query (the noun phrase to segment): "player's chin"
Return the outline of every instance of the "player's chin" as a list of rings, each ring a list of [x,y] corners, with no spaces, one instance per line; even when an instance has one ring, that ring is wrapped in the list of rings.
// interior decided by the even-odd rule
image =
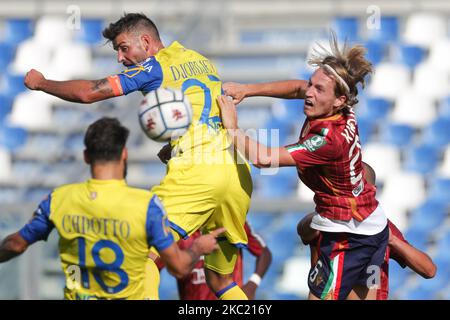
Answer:
[[[305,105],[304,108],[304,112],[305,116],[309,117],[313,117],[314,115],[314,108],[311,106],[309,106]]]

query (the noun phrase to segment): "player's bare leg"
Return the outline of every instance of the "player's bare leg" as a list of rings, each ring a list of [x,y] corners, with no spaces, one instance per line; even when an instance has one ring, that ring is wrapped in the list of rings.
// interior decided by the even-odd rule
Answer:
[[[377,296],[377,290],[376,288],[372,289],[370,289],[366,286],[362,285],[359,285],[354,287],[347,297],[347,300],[376,300]]]
[[[220,274],[212,270],[205,268],[205,274],[207,283],[209,287],[212,291],[216,293],[217,298],[221,300],[249,300],[245,294],[242,290],[233,280],[233,275],[231,274],[223,275],[225,274]]]
[[[321,299],[317,297],[313,294],[310,292],[309,291],[308,300],[321,300]]]

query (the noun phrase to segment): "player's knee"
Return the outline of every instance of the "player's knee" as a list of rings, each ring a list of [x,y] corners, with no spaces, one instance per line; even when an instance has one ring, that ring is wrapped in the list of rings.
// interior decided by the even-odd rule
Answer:
[[[205,269],[205,271],[206,281],[210,289],[214,292],[220,291],[222,289],[228,286],[233,282],[233,278],[232,274],[220,274],[214,271],[209,269]]]

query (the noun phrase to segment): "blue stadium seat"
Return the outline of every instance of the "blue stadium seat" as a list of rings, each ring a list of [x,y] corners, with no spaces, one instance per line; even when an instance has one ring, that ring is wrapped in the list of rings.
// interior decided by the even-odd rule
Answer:
[[[373,41],[367,41],[364,45],[367,50],[366,58],[374,65],[376,65],[382,61],[383,61],[385,54],[385,46],[383,42]]]
[[[396,291],[404,285],[407,278],[410,273],[408,269],[406,267],[405,269],[401,267],[398,263],[393,260],[390,260],[389,265],[389,291],[392,292]]]
[[[374,130],[374,125],[375,125],[374,121],[367,118],[357,118],[358,125],[359,135],[362,144],[364,144],[370,141]]]
[[[159,295],[161,300],[175,300],[179,299],[179,298],[176,279],[168,273],[167,269],[165,267],[160,273],[160,280]]]
[[[23,190],[21,189],[9,187],[0,187],[0,203],[4,204],[8,203],[9,204],[15,204],[22,203],[23,199]],[[0,230],[4,226],[5,220],[3,217],[1,220],[0,218]],[[20,218],[20,215],[17,215],[18,218]]]
[[[438,118],[429,125],[425,130],[422,137],[422,143],[425,145],[430,146],[436,149],[436,150],[440,150],[446,147],[446,145],[450,143],[450,119]]]
[[[268,236],[267,244],[271,251],[273,256],[273,260],[281,261],[285,261],[285,260],[293,255],[295,247],[300,245],[300,241],[295,231],[295,226],[293,226],[293,230],[283,228],[276,231],[269,237]]]
[[[448,285],[450,278],[449,270],[445,269],[441,270],[438,267],[435,277],[431,279],[425,279],[421,277],[419,277],[419,281],[418,288],[420,291],[437,293],[439,291],[443,289]]]
[[[431,232],[435,229],[439,227],[444,221],[447,215],[446,206],[441,203],[431,201],[427,201],[414,210],[412,212],[409,224],[409,228],[414,230],[426,232]]]
[[[3,95],[0,95],[0,125],[2,124],[4,120],[10,112],[11,110],[12,102],[11,104],[11,99]]]
[[[408,290],[403,294],[401,296],[401,300],[433,300],[436,298],[436,294],[434,291],[424,290],[420,287],[416,287],[416,288]]]
[[[439,116],[440,118],[444,118],[448,120],[450,120],[450,96],[445,98],[440,102],[439,109]]]
[[[272,263],[264,276],[264,277],[258,290],[258,291],[261,290],[272,291],[276,284],[278,276],[278,262],[272,259]]]
[[[66,139],[64,143],[64,147],[75,154],[79,154],[84,148],[84,134],[70,134]]]
[[[267,176],[259,178],[261,183],[260,188],[256,192],[258,195],[267,198],[280,198],[292,196],[296,191],[296,183],[295,185],[291,182],[298,179],[292,179],[289,183],[285,178],[280,176],[275,175],[273,176]]]
[[[419,146],[415,146],[408,149],[406,153],[405,158],[404,169],[410,171],[415,172],[421,174],[427,174],[432,173],[435,169],[438,163],[438,154],[434,148],[426,145]]]
[[[300,298],[297,294],[288,292],[281,292],[275,291],[270,294],[269,300],[300,300]]]
[[[431,182],[431,188],[429,188],[429,199],[434,201],[444,203],[442,204],[449,205],[450,203],[450,179],[440,178],[438,178]]]
[[[381,119],[384,119],[391,108],[391,103],[386,100],[381,98],[367,97],[364,102],[358,108],[358,119],[364,118],[368,121],[377,121]]]
[[[397,54],[397,60],[401,63],[407,66],[411,69],[413,69],[424,59],[425,55],[425,50],[422,48],[418,46],[406,44],[402,44],[396,49],[398,49]]]
[[[48,188],[40,187],[31,187],[33,188],[28,188],[25,193],[24,198],[31,203],[36,203],[36,205],[40,203],[52,190]]]
[[[263,233],[264,230],[272,228],[272,224],[274,220],[274,214],[270,213],[258,212],[249,212],[247,215],[247,220],[252,228],[253,228],[255,232],[259,232]]]
[[[267,135],[267,141],[259,141],[269,146],[275,147],[279,146],[280,142],[285,140],[290,134],[292,129],[290,126],[286,125],[286,122],[281,119],[273,118],[269,118],[265,123],[263,127],[264,128],[268,130]],[[270,130],[278,130],[279,141],[272,141],[271,137],[272,137]]]
[[[381,142],[388,143],[396,146],[400,148],[407,147],[410,143],[414,134],[415,129],[410,126],[405,124],[387,123],[381,130],[380,138]]]
[[[12,98],[13,98],[18,94],[21,92],[26,90],[26,88],[23,83],[24,79],[24,75],[20,75],[7,73],[5,74],[4,75],[4,80],[2,89],[2,93]]]
[[[102,36],[104,21],[101,19],[81,19],[81,27],[79,31],[75,36],[75,40],[83,42],[88,44],[93,45],[101,43],[104,39]]]
[[[438,256],[439,256],[443,259],[449,261],[450,259],[450,255],[449,257],[448,252],[450,252],[450,232],[447,232],[444,236],[437,241],[437,248]]]
[[[399,34],[399,21],[397,17],[393,16],[386,16],[382,15],[380,23],[380,28],[374,29],[369,30],[369,39],[374,40],[381,42],[394,42],[398,40]]]
[[[4,126],[0,126],[0,145],[11,151],[14,151],[24,145],[27,139],[27,133],[25,129],[18,127]]]
[[[255,44],[262,43],[265,37],[265,32],[262,30],[254,30],[256,31],[251,30],[251,31],[246,30],[239,33],[239,42],[245,44]]]
[[[14,56],[14,55],[13,49],[10,44],[4,43],[0,43],[0,66],[1,70],[6,70],[8,66],[12,60]]]
[[[428,231],[422,230],[408,229],[404,234],[405,239],[413,246],[423,251],[426,251],[428,243]]]
[[[9,44],[15,45],[32,36],[33,34],[32,23],[31,19],[7,19],[5,22],[5,36],[3,41]]]
[[[359,41],[359,23],[357,17],[336,17],[333,21],[333,27],[339,40],[346,40],[350,42]]]

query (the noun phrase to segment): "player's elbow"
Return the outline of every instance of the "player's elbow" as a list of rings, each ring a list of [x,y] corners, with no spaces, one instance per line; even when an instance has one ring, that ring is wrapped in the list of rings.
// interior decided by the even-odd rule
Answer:
[[[187,267],[185,268],[178,266],[167,266],[169,273],[178,279],[181,279],[185,277],[189,274],[190,271]]]
[[[80,91],[78,94],[77,100],[81,103],[83,103],[87,104],[92,103],[96,101],[94,93],[89,91]]]
[[[24,240],[20,241],[15,235],[10,235],[5,241],[4,247],[10,252],[14,254],[15,255],[19,255],[26,251],[28,247],[28,243]]]
[[[430,261],[430,265],[424,270],[422,275],[425,279],[429,279],[434,278],[434,277],[436,274],[437,268],[435,264],[431,262]]]
[[[265,247],[263,251],[263,255],[264,255],[268,265],[270,265],[272,262],[272,254],[269,248],[267,247]]]

